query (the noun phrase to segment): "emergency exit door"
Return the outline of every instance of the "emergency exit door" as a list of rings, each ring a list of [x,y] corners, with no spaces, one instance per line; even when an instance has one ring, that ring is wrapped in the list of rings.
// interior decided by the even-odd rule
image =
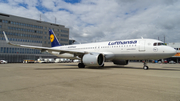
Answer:
[[[145,51],[145,42],[146,41],[143,40],[139,41],[139,51]]]

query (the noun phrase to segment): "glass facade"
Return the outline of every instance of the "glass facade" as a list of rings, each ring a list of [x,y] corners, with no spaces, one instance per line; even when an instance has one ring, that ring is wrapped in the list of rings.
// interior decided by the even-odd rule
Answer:
[[[19,38],[10,38],[8,37],[9,40],[12,41],[27,42],[36,43],[41,43],[43,42],[38,40],[43,38],[41,37],[43,36],[35,35],[23,34],[10,32],[6,32],[6,35],[11,35],[9,36],[15,37],[15,36]],[[2,34],[2,37],[0,37],[0,40],[5,40],[3,34],[2,30],[1,32],[0,30],[0,34]],[[28,40],[32,38],[36,38],[36,40]],[[29,38],[27,39],[21,39],[23,38]]]
[[[0,22],[4,23],[8,23],[14,25],[22,26],[34,28],[41,29],[43,29],[43,26],[41,26],[29,24],[19,22],[15,22],[6,20],[0,19]]]
[[[15,27],[10,27],[9,25],[8,29],[10,30],[14,30],[21,31],[34,33],[38,33],[42,34],[44,32],[41,31],[28,29],[21,28]]]
[[[22,54],[41,54],[40,50],[33,49],[25,48],[21,48],[7,47],[1,47],[0,49],[0,53],[8,53],[19,54],[17,53]]]

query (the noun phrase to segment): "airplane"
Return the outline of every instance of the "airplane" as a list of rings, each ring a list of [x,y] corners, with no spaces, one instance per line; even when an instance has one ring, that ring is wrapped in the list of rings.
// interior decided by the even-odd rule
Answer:
[[[7,43],[11,45],[16,46],[34,49],[38,49],[42,52],[47,52],[54,55],[58,57],[72,59],[80,59],[80,63],[78,65],[79,68],[85,68],[85,66],[105,67],[104,66],[104,62],[107,61],[112,61],[114,64],[119,65],[127,65],[130,59],[131,60],[145,60],[143,64],[143,69],[148,71],[149,67],[147,65],[148,60],[157,59],[161,59],[170,57],[176,54],[176,50],[173,48],[169,46],[167,46],[161,41],[153,39],[138,39],[120,40],[112,41],[100,42],[92,43],[80,44],[68,45],[62,46],[59,42],[56,36],[53,31],[54,30],[49,29],[50,40],[51,42],[51,47],[46,47],[34,46],[26,45],[14,44],[9,41],[4,31],[3,32]]]

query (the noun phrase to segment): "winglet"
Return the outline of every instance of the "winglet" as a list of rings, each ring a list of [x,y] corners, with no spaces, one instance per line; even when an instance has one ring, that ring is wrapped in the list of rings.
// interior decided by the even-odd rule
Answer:
[[[7,43],[10,44],[10,43],[4,31],[3,32],[3,33],[5,37]]]
[[[3,33],[5,37],[6,42],[11,45],[17,46],[21,46],[20,45],[11,43],[10,42],[7,37],[4,31],[3,32]]]

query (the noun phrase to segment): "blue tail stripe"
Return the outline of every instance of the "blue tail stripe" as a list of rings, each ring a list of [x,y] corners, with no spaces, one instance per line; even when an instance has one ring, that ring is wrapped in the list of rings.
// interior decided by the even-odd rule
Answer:
[[[51,44],[51,47],[61,46],[56,37],[53,31],[53,30],[50,29],[49,32]]]

